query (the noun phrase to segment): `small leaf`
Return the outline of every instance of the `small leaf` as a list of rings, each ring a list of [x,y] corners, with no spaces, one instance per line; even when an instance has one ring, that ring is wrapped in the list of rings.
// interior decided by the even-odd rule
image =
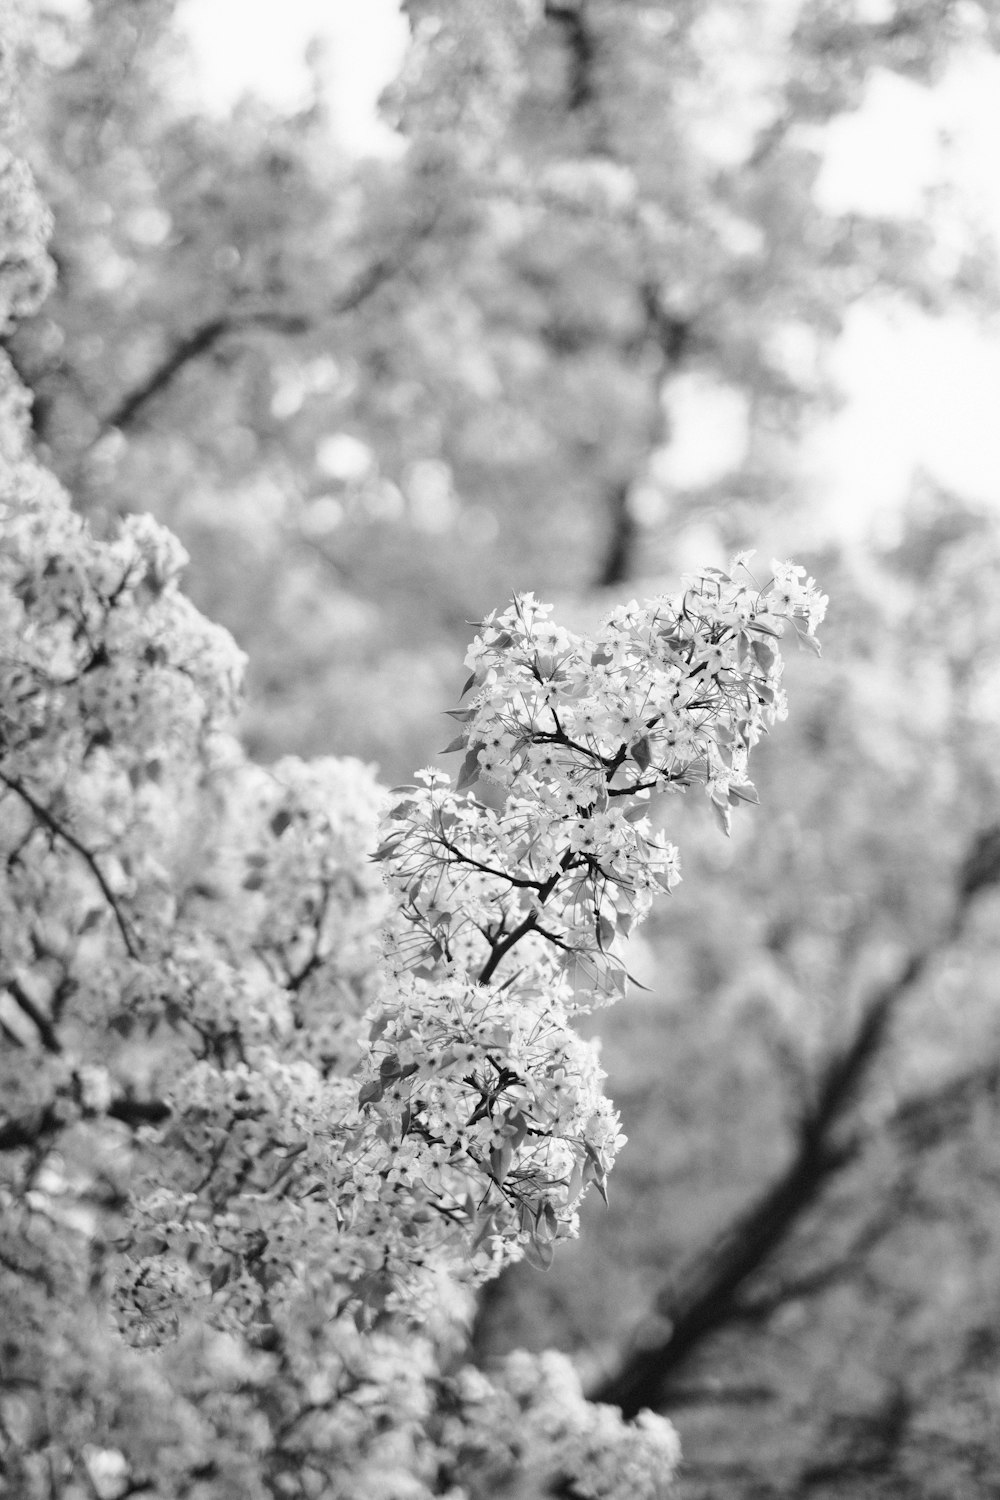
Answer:
[[[529,1264],[539,1270],[546,1271],[550,1269],[554,1259],[554,1245],[550,1242],[539,1242],[531,1239],[525,1247],[525,1258]]]
[[[217,1293],[230,1281],[232,1274],[232,1266],[230,1262],[226,1262],[215,1267],[211,1272],[209,1280],[212,1292]]]
[[[476,673],[474,672],[467,679],[460,693],[460,697],[464,697],[467,692],[472,688],[476,681]]]
[[[482,742],[475,742],[469,749],[459,774],[456,786],[456,791],[462,791],[473,785],[479,780],[480,770],[478,758],[479,752],[484,747]]]
[[[384,1085],[382,1079],[373,1079],[362,1086],[359,1092],[359,1106],[380,1101],[384,1093]]]
[[[711,803],[712,808],[721,829],[727,838],[731,836],[731,817],[729,807],[723,807],[713,799]],[[664,877],[658,875],[657,878],[660,884],[665,884]]]
[[[455,737],[444,749],[439,752],[441,754],[447,754],[454,753],[466,747],[466,734],[464,733]]]
[[[649,738],[643,735],[631,748],[630,753],[632,758],[642,771],[647,770],[651,762],[651,752]]]
[[[762,641],[753,641],[752,646],[752,652],[758,664],[765,673],[770,672],[774,664],[776,654],[773,648]]]
[[[510,1167],[513,1156],[513,1151],[509,1142],[505,1142],[501,1148],[494,1148],[490,1150],[490,1162],[491,1176],[498,1186],[502,1186]]]
[[[474,1250],[479,1248],[484,1242],[496,1236],[496,1223],[495,1212],[490,1212],[483,1217],[480,1225],[472,1241],[471,1248]]]
[[[612,963],[605,976],[605,992],[617,994],[621,998],[626,997],[629,980],[628,972],[617,963]]]

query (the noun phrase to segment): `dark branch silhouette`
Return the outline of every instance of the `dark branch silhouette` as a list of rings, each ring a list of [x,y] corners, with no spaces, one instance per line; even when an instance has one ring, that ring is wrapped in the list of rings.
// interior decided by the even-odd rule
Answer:
[[[209,319],[176,343],[172,349],[144,380],[123,396],[117,404],[100,420],[101,434],[113,429],[124,430],[133,424],[147,405],[170,384],[186,365],[211,351],[226,335],[256,326],[272,326],[272,316],[262,311],[256,314],[229,313]],[[294,331],[298,331],[297,320],[293,320]]]
[[[0,1123],[0,1152],[11,1151],[43,1145],[49,1138],[58,1134],[78,1117],[73,1111],[53,1100],[48,1103]],[[135,1129],[144,1125],[161,1124],[173,1113],[166,1102],[158,1099],[140,1100],[125,1094],[114,1098],[102,1113]],[[84,1110],[83,1117],[90,1118],[98,1112]]]
[[[401,269],[410,250],[429,235],[438,219],[436,208],[413,231],[402,248],[373,260],[349,287],[326,308],[316,312],[271,307],[249,308],[235,307],[207,319],[176,343],[153,369],[100,419],[98,435],[90,445],[88,452],[111,430],[125,431],[134,426],[148,405],[169,386],[186,366],[209,353],[226,337],[245,333],[254,329],[265,329],[291,337],[306,334],[325,318],[338,318],[355,311]]]
[[[690,322],[676,318],[663,307],[657,287],[650,283],[639,288],[644,314],[642,327],[628,354],[638,358],[651,348],[659,356],[650,361],[649,394],[650,425],[649,444],[651,448],[668,436],[661,397],[664,382],[677,371],[689,348],[693,331]],[[613,485],[608,494],[609,529],[607,541],[595,583],[597,587],[612,588],[627,582],[634,576],[640,532],[630,502],[632,476]]]
[[[62,1048],[50,1017],[36,1003],[28,994],[18,980],[12,978],[5,987],[19,1008],[32,1022],[46,1051],[55,1054],[61,1053]]]
[[[0,1124],[0,1151],[11,1151],[39,1145],[49,1137],[58,1133],[63,1127],[65,1122],[55,1104],[51,1103],[18,1117],[9,1119]]]
[[[747,1315],[748,1307],[738,1296],[748,1279],[767,1265],[832,1179],[863,1152],[869,1136],[860,1130],[845,1135],[841,1128],[883,1046],[886,1035],[904,997],[920,979],[941,941],[912,953],[895,978],[875,990],[850,1041],[824,1069],[812,1100],[799,1125],[795,1152],[782,1174],[706,1247],[699,1249],[685,1262],[655,1302],[656,1325],[668,1324],[666,1335],[628,1350],[617,1368],[589,1393],[591,1399],[619,1406],[627,1417],[661,1402],[667,1382],[708,1334]],[[993,1065],[948,1083],[933,1094],[901,1106],[893,1120],[895,1129],[912,1134],[967,1103],[970,1096],[1000,1083],[1000,1067]],[[980,833],[958,874],[954,913],[942,940],[958,935],[971,898],[985,885],[1000,882],[1000,860],[991,860],[985,875],[977,864],[975,879],[969,875],[976,857],[992,836]]]
[[[31,811],[38,822],[52,835],[66,844],[78,854],[90,869],[111,911],[121,935],[127,953],[133,958],[139,958],[139,949],[118,901],[93,853],[41,803],[17,780],[0,771],[0,781],[19,797]]]
[[[593,75],[596,52],[595,40],[591,29],[587,24],[582,0],[546,0],[544,14],[547,19],[561,27],[566,41],[570,61],[567,104],[570,111],[580,110],[593,102],[596,92]]]

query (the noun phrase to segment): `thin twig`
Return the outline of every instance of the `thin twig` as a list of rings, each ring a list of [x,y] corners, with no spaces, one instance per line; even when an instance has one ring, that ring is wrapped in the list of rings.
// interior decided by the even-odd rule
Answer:
[[[41,1039],[45,1050],[54,1054],[61,1054],[62,1048],[51,1020],[37,1004],[30,997],[18,980],[12,979],[6,983],[5,987],[20,1009],[33,1023]]]
[[[71,847],[86,863],[98,884],[113,914],[129,956],[137,960],[140,955],[116,898],[91,851],[55,818],[49,810],[24,788],[21,783],[0,770],[0,780],[13,792],[19,796],[39,820],[51,833]]]

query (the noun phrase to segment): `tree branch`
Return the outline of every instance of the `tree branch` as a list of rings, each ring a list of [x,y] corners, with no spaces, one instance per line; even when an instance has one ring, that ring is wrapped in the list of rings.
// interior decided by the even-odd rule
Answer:
[[[662,398],[663,385],[680,366],[689,350],[693,332],[691,322],[676,317],[663,307],[658,288],[652,281],[646,281],[638,288],[644,314],[641,328],[634,341],[633,357],[638,358],[645,349],[655,351],[650,367],[649,401],[650,425],[648,441],[651,448],[669,436]],[[597,587],[610,588],[626,582],[632,577],[635,569],[635,555],[640,533],[630,503],[633,480],[630,476],[611,485],[608,494],[610,532],[595,582]]]
[[[399,270],[404,257],[398,252],[375,259],[330,306],[318,313],[291,309],[267,308],[232,309],[209,318],[176,343],[157,365],[100,420],[98,435],[88,447],[88,453],[110,430],[124,431],[134,426],[150,402],[168,387],[188,364],[210,352],[226,336],[262,327],[291,337],[309,332],[322,317],[340,317],[354,311]],[[438,217],[436,210],[416,231],[407,248],[427,237]]]
[[[544,17],[561,28],[568,48],[570,63],[568,99],[568,109],[573,112],[584,108],[594,100],[596,92],[593,76],[596,52],[596,46],[593,33],[586,20],[582,0],[545,0]]]
[[[48,1136],[58,1133],[65,1122],[60,1116],[53,1101],[47,1105],[33,1110],[20,1117],[9,1119],[0,1125],[0,1151],[10,1151],[39,1144]]]
[[[1000,842],[991,831],[977,835],[957,873],[953,915],[938,942],[912,953],[895,978],[880,987],[868,1004],[851,1041],[824,1069],[812,1102],[797,1130],[797,1150],[783,1173],[708,1246],[695,1252],[656,1301],[656,1315],[670,1324],[666,1337],[628,1352],[615,1370],[590,1393],[591,1399],[620,1406],[627,1418],[646,1406],[656,1406],[666,1382],[707,1334],[742,1315],[737,1293],[747,1280],[771,1259],[832,1178],[860,1155],[868,1141],[867,1131],[836,1140],[835,1136],[881,1049],[890,1024],[904,996],[919,981],[935,951],[959,935],[971,901],[982,888],[1000,882]],[[994,1064],[948,1083],[934,1093],[901,1106],[893,1122],[895,1129],[912,1132],[927,1129],[929,1116],[965,1104],[975,1089],[1000,1087],[1000,1064]]]
[[[118,902],[93,854],[40,803],[20,783],[0,770],[0,781],[23,800],[39,821],[56,837],[60,839],[76,852],[87,864],[99,886],[113,914],[129,956],[138,960],[139,953]]]
[[[891,1018],[903,995],[919,980],[933,949],[913,953],[896,978],[878,989],[849,1044],[825,1069],[812,1105],[798,1127],[796,1153],[778,1179],[707,1247],[697,1251],[681,1268],[672,1285],[657,1299],[656,1314],[671,1325],[665,1338],[627,1354],[616,1371],[599,1384],[590,1399],[618,1405],[627,1417],[658,1402],[665,1382],[706,1335],[738,1316],[737,1294],[748,1278],[768,1262],[831,1179],[856,1157],[860,1144],[858,1138],[836,1144],[833,1133],[854,1099],[880,1049]]]
[[[41,1144],[47,1137],[57,1134],[76,1118],[75,1114],[67,1116],[60,1111],[56,1099],[0,1124],[0,1152],[17,1150]],[[102,1115],[118,1120],[132,1128],[163,1123],[173,1112],[165,1101],[157,1099],[143,1100],[125,1094],[114,1097]]]
[[[161,1124],[172,1115],[171,1107],[164,1101],[159,1099],[141,1100],[127,1094],[113,1098],[105,1114],[134,1128],[146,1125]]]
[[[54,1054],[61,1054],[62,1048],[51,1020],[31,998],[15,978],[7,982],[5,987],[22,1012],[29,1017],[38,1032],[45,1050]]]

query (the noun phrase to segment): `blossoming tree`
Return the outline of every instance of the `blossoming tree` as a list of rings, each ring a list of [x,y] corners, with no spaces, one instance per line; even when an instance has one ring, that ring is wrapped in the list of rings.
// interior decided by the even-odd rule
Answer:
[[[615,1408],[588,1405],[565,1358],[515,1355],[488,1376],[461,1364],[471,1291],[514,1258],[549,1264],[590,1184],[602,1192],[622,1137],[593,1046],[573,1031],[573,1014],[626,992],[624,942],[657,893],[678,880],[678,854],[659,827],[658,798],[698,786],[724,827],[735,804],[756,801],[746,762],[761,733],[784,713],[778,638],[788,624],[810,645],[825,603],[800,568],[781,564],[757,582],[746,564],[689,578],[681,596],[618,608],[592,639],[568,633],[528,594],[478,628],[456,742],[465,758],[457,783],[436,769],[385,795],[366,766],[350,761],[248,763],[231,733],[243,662],[230,638],[199,615],[178,589],[183,549],[149,518],[130,516],[108,537],[93,534],[27,446],[24,393],[7,367],[2,378],[0,546],[0,1470],[11,1496],[302,1497],[540,1495],[653,1498],[668,1491],[678,1452],[670,1423],[648,1412],[626,1425]],[[5,321],[36,304],[46,285],[45,220],[25,171],[8,159],[3,270]]]

